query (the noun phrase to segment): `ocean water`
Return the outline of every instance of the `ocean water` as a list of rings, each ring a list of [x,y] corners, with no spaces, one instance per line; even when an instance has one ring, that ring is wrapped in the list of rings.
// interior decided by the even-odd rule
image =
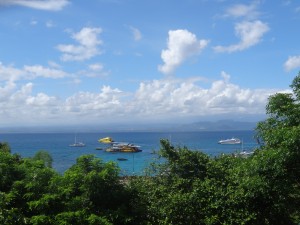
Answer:
[[[81,141],[85,143],[86,147],[71,147],[68,145],[73,143],[75,138],[75,133],[69,133],[0,133],[0,142],[8,142],[13,153],[17,153],[24,157],[33,157],[38,150],[46,150],[53,157],[53,168],[59,172],[62,173],[76,163],[76,159],[82,155],[92,154],[101,159],[105,162],[112,161],[116,162],[119,166],[121,170],[121,175],[129,175],[133,174],[142,175],[145,169],[154,158],[158,156],[152,152],[160,150],[160,139],[169,139],[174,146],[185,146],[194,151],[201,151],[211,156],[215,156],[223,153],[228,154],[243,150],[251,150],[258,146],[254,138],[254,131],[203,131],[199,132],[145,132],[89,133],[76,133],[77,141]],[[97,146],[106,149],[107,145],[98,142],[98,139],[109,136],[116,141],[133,143],[140,146],[143,152],[133,153],[110,153],[103,150],[96,150]],[[233,137],[239,138],[243,141],[243,145],[221,145],[217,142],[221,139],[233,138]],[[128,161],[118,161],[118,158],[126,158]]]

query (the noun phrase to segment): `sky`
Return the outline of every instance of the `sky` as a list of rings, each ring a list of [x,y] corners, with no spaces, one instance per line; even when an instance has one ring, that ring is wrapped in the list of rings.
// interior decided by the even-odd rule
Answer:
[[[240,121],[259,120],[265,117],[265,108],[270,95],[280,92],[290,92],[290,84],[300,69],[300,2],[295,0],[253,0],[249,1],[219,0],[95,0],[88,1],[72,0],[0,0],[0,126],[90,125],[138,123],[183,123],[210,120],[231,119]]]

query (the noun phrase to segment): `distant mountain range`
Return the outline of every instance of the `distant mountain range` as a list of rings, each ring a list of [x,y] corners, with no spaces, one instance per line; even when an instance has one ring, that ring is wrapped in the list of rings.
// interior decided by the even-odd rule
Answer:
[[[177,132],[200,131],[219,131],[242,130],[252,130],[256,128],[257,122],[246,122],[230,120],[219,120],[217,121],[203,121],[191,123],[184,123],[180,124],[172,123],[160,124],[162,123],[153,124],[117,124],[95,125],[90,125],[80,126],[76,125],[72,126],[42,126],[28,127],[30,126],[0,128],[0,133],[46,133],[59,132],[63,133],[66,132],[102,132]]]
[[[203,121],[191,123],[186,123],[178,124],[174,123],[162,124],[131,124],[107,127],[102,127],[105,132],[105,130],[118,131],[125,131],[129,132],[130,131],[134,132],[135,131],[139,131],[143,132],[147,131],[152,132],[150,131],[157,132],[163,131],[172,132],[177,132],[200,131],[219,131],[242,130],[252,130],[256,128],[257,122],[248,122],[229,120],[219,120],[217,121]]]
[[[221,120],[217,121],[204,121],[187,124],[182,125],[177,127],[176,130],[181,131],[217,131],[236,130],[252,130],[256,128],[257,122],[247,122],[228,120]]]

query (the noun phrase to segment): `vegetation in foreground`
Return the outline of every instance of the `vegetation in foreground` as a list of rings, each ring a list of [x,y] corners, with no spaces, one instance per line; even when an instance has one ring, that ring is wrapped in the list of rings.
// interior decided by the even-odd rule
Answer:
[[[113,163],[104,163],[93,155],[87,155],[79,157],[76,163],[62,175],[52,169],[52,158],[46,151],[39,151],[33,158],[22,158],[16,154],[12,154],[7,143],[0,143],[0,224],[6,225],[19,224],[49,225],[56,224],[84,225],[113,224],[205,224],[216,225],[220,224],[279,225],[300,224],[300,73],[293,81],[291,87],[294,94],[280,93],[270,97],[266,108],[269,118],[257,124],[257,137],[263,144],[251,157],[245,158],[221,155],[213,159],[201,152],[191,151],[184,147],[174,147],[166,140],[161,140],[161,146],[160,155],[166,159],[163,163],[154,163],[150,169],[149,176],[133,177],[125,182],[119,176],[119,168]]]

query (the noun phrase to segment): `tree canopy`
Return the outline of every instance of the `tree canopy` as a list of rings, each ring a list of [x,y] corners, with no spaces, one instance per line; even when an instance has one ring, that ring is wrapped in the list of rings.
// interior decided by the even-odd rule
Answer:
[[[58,174],[52,167],[52,158],[46,151],[40,150],[33,158],[23,158],[17,154],[12,154],[8,143],[0,143],[0,224],[6,225],[23,224],[45,225],[68,224],[76,225],[117,224],[167,224],[240,225],[296,225],[300,223],[300,93],[300,74],[292,81],[290,93],[278,93],[270,97],[265,109],[269,118],[258,123],[256,130],[256,137],[262,144],[250,157],[244,158],[232,155],[220,155],[216,157],[211,157],[200,151],[193,151],[181,146],[174,146],[167,140],[161,140],[161,148],[158,154],[164,160],[158,160],[154,162],[147,175],[142,176],[124,177],[119,176],[120,170],[116,164],[112,162],[105,163],[93,155],[84,155],[79,157],[74,165],[62,174]]]

